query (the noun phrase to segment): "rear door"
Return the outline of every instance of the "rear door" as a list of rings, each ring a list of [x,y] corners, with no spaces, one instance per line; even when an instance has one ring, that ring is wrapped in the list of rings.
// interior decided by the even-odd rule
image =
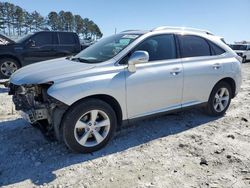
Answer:
[[[183,96],[182,103],[183,107],[201,103],[207,101],[209,97],[211,91],[214,86],[221,78],[223,74],[223,66],[222,62],[223,56],[219,56],[225,52],[225,51],[211,42],[203,38],[198,36],[188,35],[178,35],[182,60],[184,72]]]
[[[79,52],[80,51],[79,46],[80,46],[79,42],[77,38],[78,36],[73,33],[69,32],[59,32],[57,33],[58,41],[58,45],[56,47],[56,53],[57,57],[63,57],[73,55]]]
[[[26,65],[27,64],[42,61],[50,59],[55,58],[54,43],[54,33],[52,32],[40,32],[35,34],[28,40],[33,41],[34,41],[33,45],[26,45],[24,48],[23,58]]]

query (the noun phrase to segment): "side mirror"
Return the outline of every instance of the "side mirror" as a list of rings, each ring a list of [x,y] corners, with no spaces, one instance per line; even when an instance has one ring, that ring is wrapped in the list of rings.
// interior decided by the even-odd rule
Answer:
[[[149,56],[148,52],[144,51],[135,51],[130,57],[128,61],[128,70],[131,72],[136,72],[136,66],[135,66],[136,64],[147,63],[149,60]]]
[[[30,47],[35,47],[36,45],[36,44],[34,40],[30,40],[27,42],[27,46]]]

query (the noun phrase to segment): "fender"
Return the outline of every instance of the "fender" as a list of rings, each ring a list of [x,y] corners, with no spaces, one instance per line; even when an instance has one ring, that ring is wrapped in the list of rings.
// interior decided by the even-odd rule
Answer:
[[[113,97],[119,104],[123,113],[122,116],[125,120],[127,118],[126,101],[125,73],[124,68],[119,67],[118,70],[112,71],[105,74],[95,75],[90,76],[82,78],[68,80],[66,81],[56,82],[48,89],[47,93],[52,97],[60,101],[69,106],[82,99],[88,97],[95,95],[107,95]]]

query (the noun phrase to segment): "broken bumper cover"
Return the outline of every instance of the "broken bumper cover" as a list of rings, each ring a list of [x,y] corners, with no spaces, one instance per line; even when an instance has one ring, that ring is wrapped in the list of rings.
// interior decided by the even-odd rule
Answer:
[[[20,115],[23,116],[21,117],[30,123],[32,124],[40,120],[48,119],[49,118],[49,114],[47,109],[36,109],[36,110],[20,111]]]

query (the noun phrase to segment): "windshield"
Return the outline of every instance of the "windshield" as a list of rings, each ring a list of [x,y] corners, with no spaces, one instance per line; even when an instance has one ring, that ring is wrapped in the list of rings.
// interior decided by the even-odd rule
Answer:
[[[28,34],[24,36],[16,41],[18,43],[22,43],[26,40],[31,36],[32,36],[32,34]]]
[[[247,45],[231,45],[231,48],[234,50],[247,50]]]
[[[103,39],[99,41],[91,46],[87,48],[72,58],[71,60],[76,60],[81,62],[90,63],[98,63],[106,61],[112,58],[122,51],[124,49],[136,39],[141,35],[137,34],[118,34]]]

